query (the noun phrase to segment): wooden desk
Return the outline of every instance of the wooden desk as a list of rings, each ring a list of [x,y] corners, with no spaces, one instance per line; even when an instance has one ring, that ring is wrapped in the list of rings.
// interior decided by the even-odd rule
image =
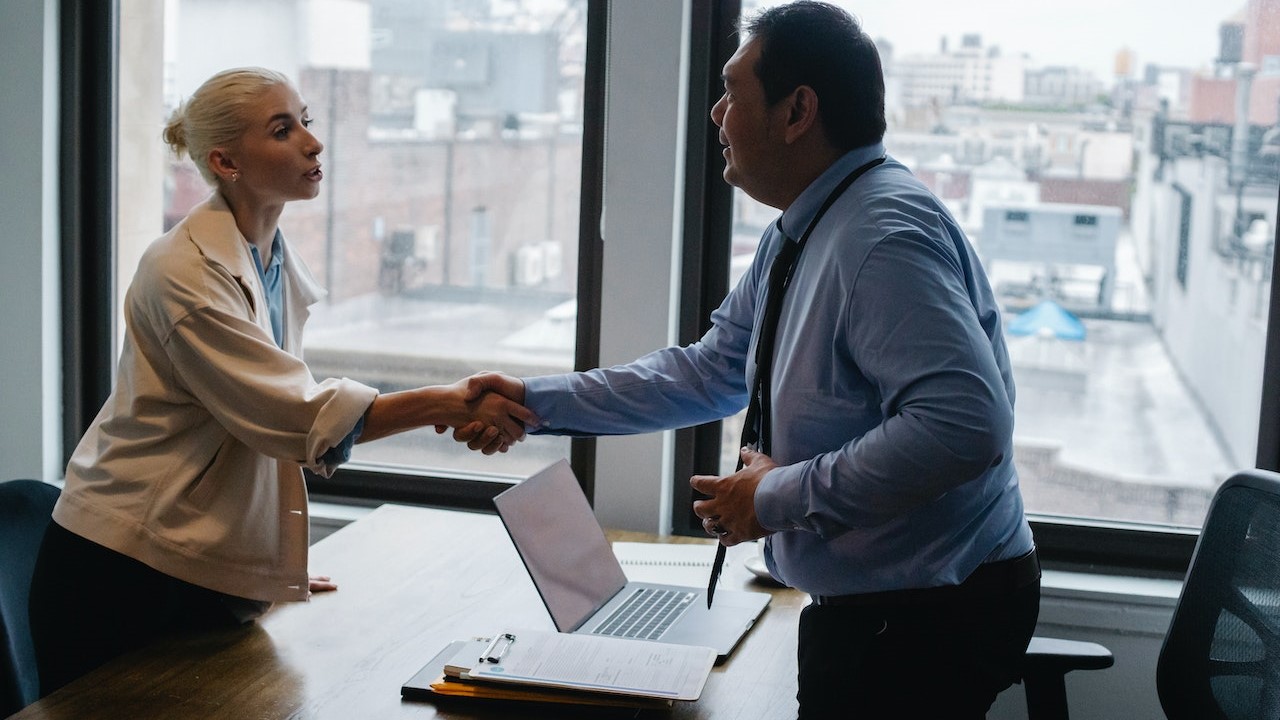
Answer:
[[[316,572],[332,575],[341,588],[337,592],[317,595],[307,604],[283,604],[247,627],[159,644],[115,660],[13,716],[18,719],[157,718],[335,718],[359,720],[393,718],[514,718],[549,715],[519,708],[400,700],[399,686],[451,640],[492,633],[503,625],[555,629],[497,516],[386,505],[313,546],[310,567]],[[806,597],[793,590],[766,588],[754,580],[740,561],[753,550],[748,546],[731,549],[722,586],[772,591],[774,601],[728,661],[714,669],[699,702],[677,704],[671,713],[648,711],[640,717],[752,720],[795,718],[796,622]],[[617,532],[612,539],[651,540],[652,536]],[[93,593],[109,589],[86,589],[85,602],[93,602]]]

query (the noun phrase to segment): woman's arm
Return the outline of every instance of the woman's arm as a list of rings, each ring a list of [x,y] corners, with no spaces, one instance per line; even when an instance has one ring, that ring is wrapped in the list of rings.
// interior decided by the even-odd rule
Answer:
[[[477,422],[486,429],[479,438],[472,439],[473,449],[483,449],[487,454],[504,449],[523,438],[525,425],[536,426],[539,418],[522,405],[496,393],[487,393],[471,399],[467,379],[449,385],[431,386],[379,395],[368,409],[358,443],[377,440],[409,429],[431,425],[457,428]]]

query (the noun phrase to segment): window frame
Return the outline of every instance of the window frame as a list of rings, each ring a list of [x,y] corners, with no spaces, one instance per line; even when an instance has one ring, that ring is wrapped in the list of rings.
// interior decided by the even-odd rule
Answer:
[[[116,210],[116,186],[119,23],[119,0],[85,3],[74,0],[61,0],[58,8],[60,68],[58,150],[59,172],[58,203],[60,247],[61,357],[63,407],[62,456],[64,467],[82,436],[110,394],[113,380],[115,316],[113,312]]]
[[[603,210],[604,132],[608,13],[608,0],[587,0],[587,35],[585,57],[582,160],[580,187],[575,370],[595,368],[599,362],[600,314],[602,241],[600,219]],[[362,466],[343,465],[329,479],[306,471],[308,492],[317,498],[335,501],[390,502],[426,505],[493,512],[492,498],[511,485],[500,477],[458,472],[443,474],[405,472]],[[570,463],[590,503],[594,501],[595,459],[596,439],[574,437],[570,443]]]
[[[116,178],[120,0],[86,3],[75,0],[60,0],[59,21],[61,64],[60,197],[63,406],[62,439],[64,465],[111,392],[115,362],[113,302],[116,254]],[[575,355],[575,369],[596,367],[599,357],[602,238],[599,229],[603,203],[605,72],[608,0],[587,0],[587,33],[584,90],[583,157],[579,219],[578,316]],[[314,498],[359,504],[393,502],[492,511],[491,498],[511,485],[501,477],[470,473],[423,473],[343,466],[330,479],[306,472],[308,490]],[[573,438],[569,459],[589,499],[594,495],[595,439]]]
[[[115,183],[119,0],[96,3],[59,0],[61,126],[59,130],[62,288],[63,456],[65,461],[110,392],[114,363],[112,297],[114,274]],[[691,0],[691,55],[688,110],[689,146],[702,152],[687,152],[682,281],[678,326],[681,343],[695,341],[707,328],[710,314],[726,291],[732,205],[731,190],[721,179],[718,168],[719,146],[706,112],[719,92],[719,70],[735,49],[740,0]],[[608,0],[588,0],[588,30],[581,193],[576,370],[598,366],[599,355],[602,240],[599,233],[603,196],[603,149]],[[1031,523],[1046,566],[1179,577],[1186,570],[1198,532],[1032,514]],[[508,484],[481,476],[412,474],[344,467],[332,478],[309,477],[310,492],[346,502],[390,501],[489,510],[491,498]],[[676,534],[702,536],[691,510],[692,493],[686,481],[691,474],[719,472],[720,423],[713,423],[676,433],[671,517]],[[1269,302],[1256,467],[1280,472],[1280,289],[1273,280]],[[570,459],[590,498],[594,494],[595,440],[573,439]],[[1273,253],[1272,278],[1280,268],[1280,258]]]
[[[1199,535],[1199,530],[1029,513],[1028,517],[1043,564],[1048,568],[1180,579],[1185,573]],[[692,342],[706,329],[709,315],[728,289],[715,279],[728,274],[710,258],[718,251],[727,261],[732,201],[726,206],[707,199],[718,185],[731,192],[720,177],[718,163],[710,161],[705,146],[701,159],[690,149],[688,169],[703,168],[699,188],[695,191],[692,180],[700,176],[689,171],[690,187],[686,194],[685,245],[686,277],[680,312],[681,342]],[[689,507],[691,496],[686,480],[694,472],[718,474],[720,447],[719,423],[680,432],[676,460],[672,505],[673,533],[695,536],[706,536]],[[1280,288],[1272,281],[1263,375],[1262,402],[1256,467],[1280,472]],[[693,0],[693,55],[710,65],[691,68],[690,88],[704,88],[708,78],[718,85],[720,68],[728,55],[700,54],[696,46],[701,38],[697,28],[714,18],[725,41],[737,28],[741,12],[741,0]],[[690,90],[690,148],[694,148],[695,133],[711,104],[698,108],[696,93]],[[696,263],[702,275],[691,282],[688,277],[690,263]],[[1280,268],[1280,258],[1273,253],[1272,278]],[[718,141],[711,150],[719,157]],[[1280,243],[1280,226],[1273,237]]]

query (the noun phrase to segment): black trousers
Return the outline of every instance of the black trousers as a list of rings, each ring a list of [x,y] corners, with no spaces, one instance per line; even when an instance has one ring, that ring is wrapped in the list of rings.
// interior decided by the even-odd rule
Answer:
[[[51,521],[46,532],[35,567],[30,597],[30,618],[42,697],[115,657],[148,644],[164,635],[239,625],[237,619],[224,602],[225,595],[173,578],[129,557],[85,539]]]
[[[799,702],[801,720],[836,718],[851,720],[891,718],[895,720],[974,720],[983,718],[998,693],[1020,679],[1022,659],[1038,619],[1040,585],[1037,572],[1034,580],[1017,585],[944,588],[941,592],[909,591],[900,598],[889,592],[846,604],[813,604],[803,609],[798,630]]]

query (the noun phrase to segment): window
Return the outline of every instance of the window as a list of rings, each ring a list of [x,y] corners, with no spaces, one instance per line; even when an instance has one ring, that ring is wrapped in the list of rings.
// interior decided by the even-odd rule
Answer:
[[[211,192],[188,159],[175,160],[159,140],[159,129],[173,107],[213,73],[232,66],[259,65],[282,71],[296,83],[315,122],[325,177],[318,199],[286,205],[280,227],[329,295],[312,309],[305,340],[305,356],[316,377],[347,376],[387,391],[453,381],[484,368],[526,375],[573,370],[578,337],[579,219],[582,180],[588,0],[473,2],[390,0],[312,2],[196,0],[140,0],[129,4],[121,38],[121,133],[120,194],[117,308],[142,249]],[[486,477],[508,481],[570,454],[569,438],[531,437],[516,452],[486,458],[426,429],[357,447],[350,466],[405,476]]]
[[[1193,195],[1175,182],[1171,187],[1176,194],[1177,206],[1177,246],[1175,264],[1175,278],[1182,289],[1186,290],[1191,236],[1191,224],[1193,205]]]
[[[1279,50],[1277,3],[1249,0],[1243,45],[1257,56],[1219,63],[1218,25],[1238,21],[1218,3],[1204,0],[1157,17],[1114,4],[1093,13],[1074,4],[1058,15],[1096,39],[1083,47],[1060,24],[1035,21],[1046,7],[968,6],[959,20],[941,0],[851,6],[881,50],[888,90],[886,148],[943,199],[979,250],[1002,304],[1017,390],[1015,453],[1028,512],[1086,537],[1096,528],[1160,528],[1173,531],[1200,526],[1216,485],[1235,469],[1255,466],[1266,341],[1273,324],[1268,315],[1280,174],[1263,134],[1279,123],[1280,75],[1249,70]],[[937,94],[930,81],[963,70],[967,58],[954,42],[960,33],[980,33],[984,45],[998,47],[1011,81],[983,93],[960,84]],[[751,260],[759,235],[778,214],[735,191],[730,267],[737,271]],[[1041,302],[1052,302],[1084,327],[1084,340],[1074,340],[1047,327],[1022,336],[1008,333],[1011,321]],[[1235,235],[1223,242],[1210,222],[1193,222],[1192,206],[1235,217]],[[726,429],[720,471],[731,472],[736,458],[736,429]],[[1026,81],[1049,72],[1074,78],[1070,85]],[[1234,117],[1237,92],[1249,98],[1248,118]],[[744,16],[767,4],[744,0]],[[1022,231],[998,242],[1011,223]],[[1205,271],[1188,280],[1189,263]]]

